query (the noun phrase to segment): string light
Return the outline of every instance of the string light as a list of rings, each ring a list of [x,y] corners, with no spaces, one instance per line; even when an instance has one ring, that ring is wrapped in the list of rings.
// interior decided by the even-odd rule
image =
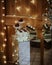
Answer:
[[[4,49],[6,45],[6,44],[4,42],[2,45]],[[3,32],[1,32],[1,35],[4,36],[6,34]],[[2,58],[5,59],[6,59],[6,56],[4,54]],[[3,24],[5,22],[3,18],[1,21]],[[2,13],[2,18],[5,16],[5,15],[6,14]],[[4,11],[5,7],[3,5],[2,10]],[[8,63],[6,62],[8,61],[4,60],[4,64]],[[4,4],[4,0],[0,1]],[[7,41],[6,37],[4,40],[5,41]],[[3,29],[6,29],[6,27],[3,27]]]
[[[6,37],[4,40],[5,41],[7,41]]]
[[[16,55],[12,54],[13,57]]]
[[[5,16],[5,14],[2,14],[2,16]]]
[[[6,56],[4,54],[3,59],[6,59]]]
[[[35,30],[34,26],[33,29]]]
[[[35,3],[35,0],[33,0],[29,1],[33,4]]]
[[[15,24],[19,22],[17,21],[16,19]]]
[[[14,64],[19,64],[17,62]]]
[[[48,1],[50,0],[46,0]]]
[[[29,27],[34,28],[32,26]]]
[[[4,47],[6,47],[6,44],[1,45]]]
[[[17,16],[15,15],[14,13],[13,17]]]
[[[49,19],[46,18],[43,20],[47,21]]]
[[[2,7],[2,9],[5,9],[5,7]]]
[[[1,22],[4,23],[4,20],[2,18]]]
[[[45,9],[48,10],[48,8]]]
[[[1,35],[4,36],[6,34],[3,32],[1,32]]]
[[[15,45],[12,41],[12,46],[14,46]]]
[[[17,52],[17,50],[13,51],[16,52]]]
[[[3,3],[4,3],[4,0],[0,1]]]
[[[15,8],[18,9],[16,10],[20,11],[21,7],[19,6]]]
[[[45,15],[48,15],[48,13],[45,13]]]
[[[4,63],[5,64],[8,62],[5,60]]]
[[[30,10],[30,8],[26,8],[26,11],[29,12]]]
[[[6,27],[2,28],[5,30],[6,30]]]

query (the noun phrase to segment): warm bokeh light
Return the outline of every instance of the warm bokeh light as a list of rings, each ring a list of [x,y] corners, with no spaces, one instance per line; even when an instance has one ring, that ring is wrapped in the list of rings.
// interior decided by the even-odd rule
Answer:
[[[16,55],[12,54],[13,57]]]
[[[14,13],[13,17],[17,16],[15,15]]]
[[[1,22],[4,23],[4,20],[2,18]]]
[[[4,40],[5,41],[7,41],[6,37]]]
[[[4,3],[4,0],[0,1],[3,3]]]
[[[48,1],[50,0],[46,0]]]
[[[6,47],[6,44],[5,43],[1,46]]]
[[[2,16],[5,16],[5,14],[2,14]]]
[[[2,7],[2,9],[5,9],[5,7]]]
[[[14,50],[14,52],[17,52],[17,50]]]
[[[47,21],[49,19],[46,18],[43,20]]]
[[[16,8],[19,12],[21,8],[22,7],[18,6]]]
[[[7,56],[3,55],[3,59],[6,59],[6,57]]]
[[[15,24],[19,22],[17,21],[16,19]]]
[[[17,65],[19,63],[16,62],[15,64]]]
[[[26,7],[26,11],[29,12],[30,10],[31,9]]]
[[[8,62],[5,60],[4,63],[5,64]]]
[[[6,27],[3,27],[4,30],[6,30]]]
[[[12,41],[12,46],[14,46],[15,45]]]
[[[45,9],[48,10],[48,8]]]
[[[4,36],[6,34],[3,32],[1,32],[1,35]]]
[[[35,3],[35,0],[33,0],[29,1],[33,4]]]
[[[33,29],[35,30],[34,26]]]

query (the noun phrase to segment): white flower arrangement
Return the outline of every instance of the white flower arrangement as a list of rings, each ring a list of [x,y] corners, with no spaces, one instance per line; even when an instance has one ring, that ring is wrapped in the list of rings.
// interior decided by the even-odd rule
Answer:
[[[30,39],[30,35],[29,32],[25,31],[27,32],[23,31],[21,32],[17,30],[15,34],[16,36],[16,40],[18,40],[18,42],[22,42],[27,41]]]
[[[15,39],[19,42],[29,41],[30,39],[30,35],[29,31],[26,30],[25,32],[23,29],[20,28],[22,28],[21,24],[19,27],[15,26],[17,27],[13,26],[15,29]],[[23,32],[20,32],[21,31]],[[21,30],[20,30],[20,29],[21,29]]]

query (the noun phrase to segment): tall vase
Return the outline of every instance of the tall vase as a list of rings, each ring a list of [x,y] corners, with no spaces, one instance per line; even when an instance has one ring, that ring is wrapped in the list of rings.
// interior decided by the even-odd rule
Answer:
[[[19,47],[18,46],[19,50],[19,65],[30,65],[30,42],[28,38],[29,37],[29,33],[27,32],[21,32],[17,31],[16,35],[17,33],[16,38],[18,41],[18,45]]]

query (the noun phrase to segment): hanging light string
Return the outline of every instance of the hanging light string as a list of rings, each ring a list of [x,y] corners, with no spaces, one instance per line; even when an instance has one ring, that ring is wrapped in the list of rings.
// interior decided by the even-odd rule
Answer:
[[[4,63],[6,63],[6,59],[5,52],[6,43],[4,43],[8,40],[5,38],[5,33],[6,27],[4,26],[5,20],[5,11],[4,0],[1,0],[1,5],[2,5],[1,9],[2,13],[1,11],[2,15],[1,16],[2,18],[1,19],[2,29],[1,33],[3,41],[1,42],[3,42],[2,46],[3,48],[4,54],[2,58]]]
[[[17,44],[17,42],[14,38],[14,37],[13,35],[12,44],[13,49],[12,56],[14,59],[16,57],[18,60],[18,49],[16,48]],[[17,5],[17,0],[13,0],[15,1],[15,12],[13,16],[15,17],[16,15],[17,17],[16,13],[17,13],[16,9]],[[17,23],[17,21],[14,22]],[[16,63],[18,64],[17,61]]]

